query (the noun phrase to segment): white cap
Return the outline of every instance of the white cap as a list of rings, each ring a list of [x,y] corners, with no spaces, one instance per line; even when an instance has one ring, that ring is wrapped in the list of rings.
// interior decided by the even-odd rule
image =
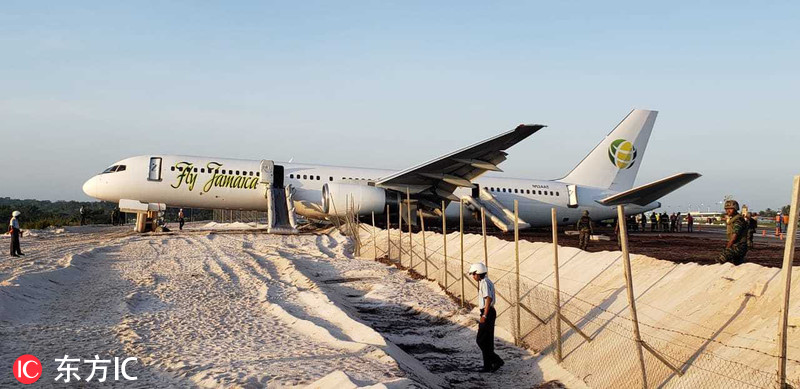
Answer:
[[[480,262],[479,263],[475,263],[470,266],[468,273],[470,275],[474,273],[481,274],[485,274],[489,271],[488,270],[485,264]]]
[[[12,214],[13,218],[14,217],[20,216],[21,213],[18,211],[13,211]]]

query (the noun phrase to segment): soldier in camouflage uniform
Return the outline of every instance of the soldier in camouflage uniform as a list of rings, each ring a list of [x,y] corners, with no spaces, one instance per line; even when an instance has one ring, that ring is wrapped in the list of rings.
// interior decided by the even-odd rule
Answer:
[[[579,246],[581,250],[586,250],[590,239],[590,235],[593,233],[592,220],[589,216],[589,211],[584,209],[583,215],[579,220],[577,224],[577,228],[579,232]]]
[[[733,200],[727,200],[724,207],[728,217],[727,226],[727,235],[728,241],[725,249],[717,260],[718,263],[724,263],[729,262],[738,265],[743,263],[748,249],[747,242],[747,238],[749,226],[740,213],[738,213],[739,205],[737,201]]]
[[[747,242],[748,248],[754,248],[754,237],[757,227],[757,221],[754,214],[748,213],[745,218],[748,223],[748,237]]]

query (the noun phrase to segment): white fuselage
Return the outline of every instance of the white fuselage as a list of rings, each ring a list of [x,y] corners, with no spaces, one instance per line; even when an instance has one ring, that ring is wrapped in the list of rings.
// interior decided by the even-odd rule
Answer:
[[[170,155],[161,155],[160,175],[154,176],[150,170],[151,156],[138,156],[122,160],[111,166],[125,166],[124,170],[98,174],[84,183],[83,190],[87,195],[104,201],[115,202],[126,199],[147,203],[161,203],[174,207],[266,211],[264,184],[258,183],[262,161]],[[559,224],[576,223],[583,210],[588,210],[594,221],[616,217],[616,208],[601,205],[594,201],[616,193],[605,189],[576,186],[578,206],[568,207],[567,183],[559,181],[506,178],[499,175],[486,175],[472,181],[487,190],[505,207],[513,209],[514,200],[518,200],[520,218],[535,227],[551,225],[551,208],[557,208]],[[274,162],[276,166],[283,166],[283,185],[290,185],[295,189],[294,200],[297,213],[308,218],[325,218],[322,208],[322,186],[327,183],[373,182],[396,172],[392,170]],[[635,214],[658,208],[661,204],[654,202],[645,206],[626,205],[626,214]],[[448,218],[459,218],[459,202],[451,202],[445,211]],[[454,193],[459,197],[470,194],[470,188],[460,188]]]

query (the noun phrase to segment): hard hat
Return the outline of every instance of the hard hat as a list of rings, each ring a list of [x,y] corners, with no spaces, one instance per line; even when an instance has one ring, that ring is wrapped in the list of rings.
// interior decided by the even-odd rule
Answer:
[[[588,210],[584,210],[583,213],[584,216],[588,216],[589,215],[589,211]]]
[[[21,215],[22,214],[18,211],[13,211],[12,214],[13,217],[17,217]]]
[[[468,274],[470,274],[470,275],[475,273],[480,274],[485,274],[489,271],[488,270],[485,264],[480,262],[479,263],[475,263],[470,266]]]
[[[739,205],[737,201],[733,200],[727,200],[724,205],[724,209],[728,209],[732,208],[738,211],[739,209]]]

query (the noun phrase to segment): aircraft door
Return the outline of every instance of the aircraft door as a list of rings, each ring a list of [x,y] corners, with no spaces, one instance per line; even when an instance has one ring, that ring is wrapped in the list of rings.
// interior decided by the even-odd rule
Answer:
[[[162,177],[161,178],[161,173],[162,157],[150,157],[149,167],[148,180],[153,181],[161,181]]]
[[[476,199],[480,198],[480,185],[478,184],[474,184],[471,191],[471,196]]]
[[[260,167],[260,182],[265,184],[272,185],[274,179],[274,175],[275,167],[274,162],[270,160],[262,160]]]
[[[273,175],[273,185],[272,183],[273,188],[284,188],[284,167],[281,165],[276,165],[274,166]]]
[[[576,185],[567,185],[568,197],[568,207],[571,208],[577,208],[579,204],[578,201],[577,193],[577,189]]]

